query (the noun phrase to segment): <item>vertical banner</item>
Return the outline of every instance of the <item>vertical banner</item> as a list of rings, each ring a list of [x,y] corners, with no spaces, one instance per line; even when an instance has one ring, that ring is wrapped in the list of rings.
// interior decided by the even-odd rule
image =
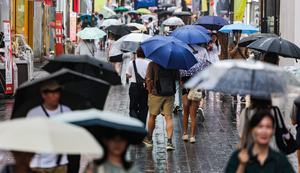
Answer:
[[[56,56],[57,56],[63,53],[63,39],[62,22],[62,12],[56,12],[55,15],[55,32],[56,48]]]
[[[11,34],[11,25],[10,21],[4,21],[4,25],[3,30],[4,28],[4,33],[5,39],[4,37],[5,45],[5,64],[6,82],[6,94],[10,94],[13,93],[13,60],[12,51]]]
[[[202,2],[201,7],[202,7],[201,11],[204,12],[208,11],[207,2],[207,0],[202,0]]]
[[[243,21],[243,19],[244,15],[247,2],[247,0],[234,0],[234,21]]]
[[[71,12],[70,15],[70,39],[74,41],[75,43],[77,39],[76,38],[76,34],[77,22],[76,18],[77,20],[77,13],[75,13]]]
[[[192,0],[192,12],[199,12],[200,0]]]

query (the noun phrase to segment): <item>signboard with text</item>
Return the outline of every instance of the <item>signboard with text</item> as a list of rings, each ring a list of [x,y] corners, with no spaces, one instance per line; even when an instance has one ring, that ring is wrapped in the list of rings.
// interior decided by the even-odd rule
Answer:
[[[70,15],[70,39],[74,41],[75,43],[77,39],[76,38],[76,34],[77,20],[76,22],[77,18],[77,13],[71,12]]]
[[[62,12],[56,12],[55,17],[55,32],[56,48],[56,56],[60,55],[60,54],[64,53],[63,50],[63,37],[62,22],[63,24],[62,19]]]
[[[4,33],[5,39],[4,37],[5,45],[5,64],[6,82],[6,94],[12,94],[13,92],[13,60],[12,51],[11,34],[11,25],[10,21],[4,21],[4,27],[3,25]]]

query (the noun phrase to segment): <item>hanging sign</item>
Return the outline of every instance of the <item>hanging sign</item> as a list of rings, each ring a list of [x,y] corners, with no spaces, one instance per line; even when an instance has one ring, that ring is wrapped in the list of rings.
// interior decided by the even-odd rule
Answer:
[[[77,20],[77,13],[71,12],[70,15],[70,39],[72,39],[75,43],[76,41],[76,31],[77,23],[76,18]]]
[[[57,56],[63,53],[63,38],[62,21],[62,12],[56,12],[55,17],[55,32],[56,48],[56,56]]]
[[[12,94],[13,92],[13,60],[12,51],[11,34],[11,25],[10,21],[4,21],[4,25],[3,30],[4,28],[4,33],[5,39],[4,37],[5,45],[5,64],[6,82],[6,94]]]

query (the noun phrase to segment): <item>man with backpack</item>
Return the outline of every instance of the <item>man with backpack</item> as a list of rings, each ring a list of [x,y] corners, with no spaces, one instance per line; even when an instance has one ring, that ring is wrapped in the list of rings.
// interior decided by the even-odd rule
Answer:
[[[157,115],[161,114],[165,117],[166,123],[166,128],[168,139],[166,150],[174,150],[175,148],[173,144],[172,145],[173,123],[172,114],[175,97],[176,90],[175,85],[175,81],[180,81],[180,74],[179,70],[166,69],[156,63],[151,61],[148,66],[146,75],[146,79],[148,90],[148,94],[149,94],[148,98],[149,114],[150,114],[148,124],[148,136],[142,142],[148,146],[153,146],[153,142],[152,138],[153,132],[155,128],[155,120]]]
[[[153,21],[154,20],[150,17],[148,20],[148,26],[147,27],[149,35],[152,36],[157,35],[159,32],[158,28]]]

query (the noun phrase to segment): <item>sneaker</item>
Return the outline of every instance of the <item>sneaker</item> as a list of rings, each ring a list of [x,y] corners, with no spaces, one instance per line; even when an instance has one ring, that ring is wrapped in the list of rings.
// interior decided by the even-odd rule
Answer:
[[[169,150],[175,150],[175,148],[173,144],[167,143],[166,149]]]
[[[205,120],[204,112],[202,108],[199,107],[198,110],[197,110],[200,122],[204,122]]]
[[[195,137],[190,137],[190,143],[195,143],[196,142]]]
[[[188,121],[190,122],[188,123],[191,123],[191,119],[190,116]]]
[[[146,145],[150,147],[154,146],[153,145],[153,140],[148,140],[148,138],[145,138],[142,142]]]
[[[181,107],[180,107],[176,110],[181,111],[184,109]]]
[[[183,141],[188,141],[189,136],[186,134],[184,134],[182,138]]]
[[[246,102],[245,97],[241,97],[240,101],[242,102]]]
[[[179,108],[179,106],[177,105],[173,107],[173,113],[177,113]]]

